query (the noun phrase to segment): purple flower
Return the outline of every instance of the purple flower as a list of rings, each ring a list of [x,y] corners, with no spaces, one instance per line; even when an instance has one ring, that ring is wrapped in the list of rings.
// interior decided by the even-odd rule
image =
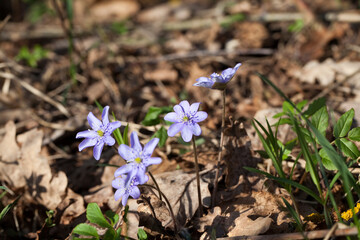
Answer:
[[[111,122],[110,124],[108,116],[109,106],[105,106],[103,110],[102,115],[102,121],[98,120],[91,111],[88,115],[87,119],[92,130],[88,130],[77,133],[76,138],[85,138],[79,145],[79,151],[81,151],[85,148],[89,147],[94,146],[93,155],[96,160],[99,160],[102,151],[105,143],[110,146],[115,145],[115,139],[111,135],[113,131],[121,126],[121,124],[119,121]]]
[[[185,100],[179,103],[179,105],[175,105],[173,108],[175,112],[172,112],[165,115],[164,119],[167,121],[174,122],[169,128],[167,134],[172,137],[181,131],[182,139],[186,142],[190,142],[192,138],[192,135],[199,136],[201,133],[201,129],[198,123],[206,119],[208,115],[205,111],[198,111],[200,103],[194,103],[190,106],[188,101]]]
[[[119,177],[116,177],[112,182],[112,186],[116,189],[117,189],[114,195],[116,201],[118,201],[121,197],[122,199],[122,205],[125,206],[129,197],[130,196],[136,199],[140,197],[140,189],[136,186],[140,184],[136,176],[131,178],[131,177],[127,175],[123,175]]]
[[[225,89],[227,84],[233,77],[238,69],[241,65],[241,63],[237,63],[234,68],[229,68],[223,71],[220,75],[216,73],[212,73],[209,78],[205,77],[201,77],[195,80],[198,81],[192,86],[199,86],[214,89],[224,90]]]
[[[121,144],[118,150],[119,153],[122,158],[127,161],[127,164],[122,166],[115,171],[114,176],[117,177],[124,174],[128,174],[130,178],[136,177],[138,182],[141,184],[143,184],[148,181],[148,177],[145,173],[148,166],[155,164],[160,164],[162,160],[158,157],[151,157],[154,150],[159,141],[159,138],[154,138],[147,143],[143,148],[140,142],[136,132],[131,132],[130,139],[131,147],[125,144]]]

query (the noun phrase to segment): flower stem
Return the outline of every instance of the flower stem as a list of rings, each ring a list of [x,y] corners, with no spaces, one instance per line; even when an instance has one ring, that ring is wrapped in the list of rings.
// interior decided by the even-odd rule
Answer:
[[[222,92],[223,101],[222,118],[221,130],[220,143],[218,157],[216,169],[216,172],[214,182],[214,187],[213,191],[212,196],[211,206],[214,207],[216,203],[216,197],[218,185],[219,172],[220,164],[222,158],[223,146],[224,137],[225,123],[225,106],[226,102],[225,95],[225,88]]]
[[[195,136],[194,135],[192,139],[193,145],[194,154],[195,160],[195,169],[196,173],[197,187],[198,196],[199,208],[199,217],[202,217],[203,213],[202,201],[201,195],[200,182],[199,167],[197,155],[195,140]]]
[[[160,188],[156,180],[150,171],[148,171],[148,172],[156,187],[159,193],[159,197],[161,201],[162,200],[162,196]]]
[[[163,192],[160,191],[159,193],[164,197],[164,199],[168,206],[170,213],[171,216],[174,223],[174,230],[176,234],[177,232],[177,224],[173,210],[168,199]],[[143,186],[145,186],[155,189],[157,188],[153,186],[148,184],[143,184]]]

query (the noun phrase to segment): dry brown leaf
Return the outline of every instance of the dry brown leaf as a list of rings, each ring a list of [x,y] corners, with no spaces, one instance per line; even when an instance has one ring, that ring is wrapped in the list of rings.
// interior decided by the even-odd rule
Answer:
[[[178,74],[176,70],[165,68],[160,68],[152,71],[146,71],[144,74],[144,79],[148,81],[161,81],[172,82],[178,79]]]
[[[118,20],[118,21],[127,19],[132,16],[136,14],[140,8],[140,6],[136,1],[130,0],[110,0],[106,1],[102,1],[98,2],[89,8],[90,16],[86,18],[94,20],[96,22],[101,22],[112,21]]]
[[[166,3],[166,4],[157,5],[153,7],[142,11],[138,14],[137,19],[139,22],[144,23],[152,23],[158,21],[163,21],[167,18],[171,11],[171,5]]]
[[[249,214],[242,214],[240,217],[235,220],[235,226],[228,234],[229,237],[238,236],[255,236],[267,232],[270,227],[272,220],[270,217],[258,217],[255,221],[251,220],[247,215]]]
[[[6,124],[6,135],[0,143],[0,157],[1,155],[0,170],[1,175],[0,179],[7,182],[10,188],[18,189],[23,187],[27,187],[28,191],[25,196],[30,201],[34,201],[43,205],[49,209],[55,209],[64,196],[68,181],[64,172],[60,171],[57,174],[53,175],[51,171],[48,159],[40,155],[42,143],[43,135],[42,131],[35,129],[29,131],[22,134],[17,137],[18,142],[22,145],[20,151],[15,139],[16,130],[15,125],[12,121]]]

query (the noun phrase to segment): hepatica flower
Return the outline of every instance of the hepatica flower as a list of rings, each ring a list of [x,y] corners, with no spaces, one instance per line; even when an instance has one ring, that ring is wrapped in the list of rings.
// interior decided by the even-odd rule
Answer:
[[[81,151],[85,148],[94,146],[93,155],[96,160],[99,160],[102,151],[105,144],[111,146],[115,144],[115,139],[111,135],[113,131],[121,126],[121,123],[118,121],[113,122],[109,122],[108,114],[109,106],[105,106],[103,110],[102,115],[102,121],[96,118],[92,112],[89,113],[87,117],[88,122],[92,130],[88,130],[77,133],[76,138],[85,138],[79,145],[79,151]]]
[[[238,69],[241,65],[241,63],[237,63],[234,68],[228,68],[223,71],[220,75],[216,73],[212,73],[209,78],[207,77],[201,77],[195,80],[198,81],[192,86],[199,86],[214,89],[224,90],[225,89],[227,84],[233,77]]]
[[[168,130],[168,136],[174,137],[178,132],[181,132],[182,139],[186,142],[190,142],[193,135],[198,136],[201,134],[201,129],[198,123],[206,119],[208,115],[205,111],[198,111],[200,103],[194,103],[190,106],[188,101],[185,100],[176,105],[173,107],[174,111],[165,115],[164,120],[169,121],[175,123],[171,125]]]
[[[122,199],[122,205],[125,206],[129,197],[130,196],[136,199],[140,197],[140,191],[138,187],[139,183],[138,179],[136,176],[131,178],[127,175],[123,175],[116,178],[112,181],[112,186],[116,189],[117,189],[114,196],[115,196],[115,200],[118,201],[121,197]]]
[[[145,173],[148,166],[155,164],[160,164],[162,160],[158,157],[151,157],[152,154],[159,141],[159,138],[154,138],[150,140],[143,148],[140,142],[136,132],[131,132],[130,139],[131,147],[125,144],[121,144],[118,150],[119,153],[122,158],[127,161],[127,164],[121,167],[115,171],[114,176],[119,177],[120,175],[127,174],[131,180],[136,177],[138,184],[143,184],[148,181],[148,177]],[[130,182],[126,185],[129,186]]]

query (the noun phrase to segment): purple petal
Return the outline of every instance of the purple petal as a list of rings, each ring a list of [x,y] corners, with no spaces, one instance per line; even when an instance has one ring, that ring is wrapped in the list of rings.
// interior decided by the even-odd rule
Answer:
[[[94,147],[93,151],[93,155],[96,160],[99,160],[103,149],[105,143],[103,142],[105,141],[99,141]]]
[[[241,63],[237,63],[234,68],[236,72],[238,69],[242,64]]]
[[[193,86],[199,86],[203,87],[210,88],[213,86],[214,82],[213,80],[206,77],[201,77],[196,80],[197,81],[194,85],[193,83]]]
[[[201,129],[199,125],[200,124],[194,123],[193,125],[189,125],[189,128],[190,126],[192,132],[195,136],[199,136],[201,133]]]
[[[109,118],[108,114],[109,110],[109,106],[107,106],[103,108],[102,115],[102,121],[103,125],[107,126],[105,125],[109,124]]]
[[[104,136],[103,139],[104,143],[109,146],[113,146],[115,144],[115,140],[112,136],[108,135],[106,136]]]
[[[143,152],[143,156],[151,156],[153,152],[159,141],[159,138],[154,138],[150,140],[144,147]]]
[[[184,126],[184,124],[182,123],[175,123],[173,124],[169,127],[169,128],[167,132],[168,134],[168,136],[172,137],[176,135],[177,133],[181,131]]]
[[[132,148],[131,149],[128,145],[124,144],[121,144],[118,149],[119,154],[122,158],[128,162],[132,161],[137,157],[134,152]]]
[[[107,125],[107,127],[106,131],[110,134],[116,129],[120,127],[121,126],[121,122],[117,121],[113,122],[112,122]]]
[[[124,196],[125,192],[125,189],[121,188],[122,189],[118,189],[115,193],[114,196],[116,201],[117,201]]]
[[[191,104],[189,112],[191,116],[195,115],[199,108],[200,104],[201,103],[195,103]]]
[[[123,188],[124,188],[125,184],[124,179],[120,177],[116,177],[112,182],[112,187],[116,189]]]
[[[139,153],[140,152],[142,151],[142,147],[139,140],[137,133],[133,131],[130,136],[130,140],[131,146],[135,151]]]
[[[185,125],[182,129],[181,132],[182,139],[186,142],[190,142],[192,138],[193,133],[192,132],[190,128],[190,127]]]
[[[204,77],[198,77],[200,78],[196,79],[196,82],[212,82],[210,78]]]
[[[79,151],[81,151],[85,148],[95,146],[95,145],[97,142],[97,138],[87,138],[85,139],[80,143],[78,147],[79,149]]]
[[[178,114],[174,112],[169,112],[171,113],[166,114],[164,118],[164,120],[172,122],[180,122],[181,120]]]
[[[200,122],[206,119],[208,115],[206,112],[202,111],[198,111],[193,117],[192,120],[193,118],[194,122]]]
[[[129,193],[132,198],[137,199],[139,198],[141,193],[140,192],[139,188],[136,186],[134,186]]]
[[[82,131],[78,133],[77,132],[76,138],[94,138],[98,137],[98,135],[96,131],[90,130],[85,130],[87,131]]]
[[[175,112],[178,116],[180,118],[182,118],[184,116],[185,112],[184,112],[182,107],[179,105],[175,105],[173,108]]]
[[[132,171],[135,168],[130,164],[126,164],[122,166],[115,171],[114,176],[115,177],[117,178],[118,177],[124,174],[126,174]]]
[[[186,100],[184,100],[179,103],[179,104],[182,108],[184,113],[187,114],[189,111],[190,105],[188,101]]]
[[[96,131],[101,130],[101,128],[102,122],[98,119],[96,118],[92,112],[90,112],[87,117],[88,122],[92,129]]]
[[[126,194],[124,194],[122,198],[122,205],[125,206],[126,206],[129,195],[128,193]]]
[[[140,168],[139,168],[137,173],[136,176],[139,183],[139,184],[143,184],[147,182],[146,181],[148,180],[148,177],[146,177],[147,175],[145,174],[146,170],[146,168],[144,167]]]
[[[152,157],[145,159],[144,164],[146,167],[151,166],[149,165],[159,164],[163,161],[162,160],[160,157]]]

